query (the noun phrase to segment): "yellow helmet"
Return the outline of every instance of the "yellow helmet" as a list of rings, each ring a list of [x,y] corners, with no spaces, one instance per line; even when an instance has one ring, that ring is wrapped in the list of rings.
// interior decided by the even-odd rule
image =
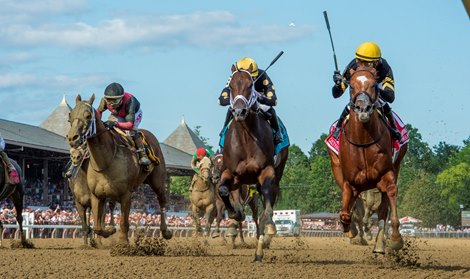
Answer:
[[[252,65],[252,69],[251,73],[253,77],[257,77],[259,73],[258,68],[256,61],[251,58],[247,57],[243,57],[245,58],[242,58],[236,62],[236,65],[238,69],[248,70],[249,66]]]
[[[380,59],[381,57],[381,51],[379,46],[373,42],[364,42],[357,48],[355,56],[358,59],[366,61],[375,61]]]

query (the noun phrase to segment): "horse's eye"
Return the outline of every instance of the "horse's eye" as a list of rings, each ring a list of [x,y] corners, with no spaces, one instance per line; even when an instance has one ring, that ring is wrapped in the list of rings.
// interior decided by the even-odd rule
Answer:
[[[85,118],[88,120],[92,119],[91,118],[91,113],[87,112],[85,112]]]

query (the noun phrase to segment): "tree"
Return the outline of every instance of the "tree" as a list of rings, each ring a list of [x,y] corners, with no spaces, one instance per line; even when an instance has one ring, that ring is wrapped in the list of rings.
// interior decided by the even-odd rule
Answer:
[[[339,187],[336,183],[333,176],[329,159],[319,155],[310,165],[311,170],[309,180],[311,186],[307,195],[309,203],[309,207],[308,208],[310,212],[339,212],[342,204],[341,196],[341,191]]]
[[[171,176],[170,179],[170,191],[175,194],[180,195],[182,195],[188,197],[189,195],[189,189],[192,178],[193,177],[187,176]]]
[[[311,148],[309,152],[309,162],[311,163],[315,161],[318,156],[321,156],[325,158],[329,158],[327,147],[324,141],[328,135],[326,134],[322,134],[318,140],[313,143]]]
[[[446,205],[446,218],[447,224],[451,224],[458,227],[460,223],[459,215],[460,211],[460,204],[467,208],[470,206],[470,164],[463,162],[459,163],[459,164],[452,166],[440,173],[437,177],[437,182],[442,188],[440,194]]]
[[[440,188],[435,182],[435,176],[429,174],[422,170],[414,171],[413,179],[410,180],[408,189],[404,194],[402,198],[403,202],[398,207],[400,216],[412,216],[422,220],[425,227],[434,227],[436,224],[441,223],[444,218],[442,213],[446,207],[446,203],[441,201]]]
[[[408,150],[403,163],[406,165],[412,165],[413,167],[420,168],[427,170],[427,171],[432,170],[432,165],[431,167],[432,162],[433,154],[431,149],[429,148],[428,144],[422,141],[422,137],[417,128],[413,128],[410,124],[407,124],[406,127],[408,130],[409,139],[408,146]]]
[[[298,209],[305,210],[306,204],[305,194],[307,190],[308,184],[307,178],[309,172],[308,161],[307,157],[298,146],[294,144],[289,147],[289,155],[280,185],[281,189],[281,197],[276,207],[280,209]]]
[[[201,130],[202,126],[198,125],[194,128],[194,133],[199,137],[206,147],[207,147],[213,151],[213,146],[208,143],[210,139],[201,135]]]

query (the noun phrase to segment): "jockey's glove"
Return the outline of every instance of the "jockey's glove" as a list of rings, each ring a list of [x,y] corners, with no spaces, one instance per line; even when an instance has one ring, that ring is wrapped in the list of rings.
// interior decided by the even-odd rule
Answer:
[[[334,71],[333,80],[336,86],[341,86],[342,80],[343,82],[343,77],[340,73],[340,71]]]
[[[117,122],[113,121],[105,121],[104,123],[105,127],[111,130],[112,129],[116,126]]]

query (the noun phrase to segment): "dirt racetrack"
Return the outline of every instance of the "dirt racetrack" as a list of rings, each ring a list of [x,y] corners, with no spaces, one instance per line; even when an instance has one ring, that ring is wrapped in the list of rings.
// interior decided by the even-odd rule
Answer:
[[[351,246],[347,238],[287,238],[277,237],[272,240],[271,249],[266,251],[263,263],[253,263],[254,248],[254,238],[248,238],[247,242],[250,247],[231,249],[219,239],[210,239],[207,246],[203,241],[193,238],[171,239],[164,246],[165,256],[114,256],[118,250],[109,248],[102,249],[82,248],[80,239],[33,239],[35,249],[10,249],[10,240],[5,239],[2,244],[8,248],[0,248],[0,278],[191,278],[396,278],[470,278],[470,239],[407,239],[404,250],[399,254],[376,255],[372,253],[372,246]],[[113,240],[105,240],[105,245],[112,246]]]

